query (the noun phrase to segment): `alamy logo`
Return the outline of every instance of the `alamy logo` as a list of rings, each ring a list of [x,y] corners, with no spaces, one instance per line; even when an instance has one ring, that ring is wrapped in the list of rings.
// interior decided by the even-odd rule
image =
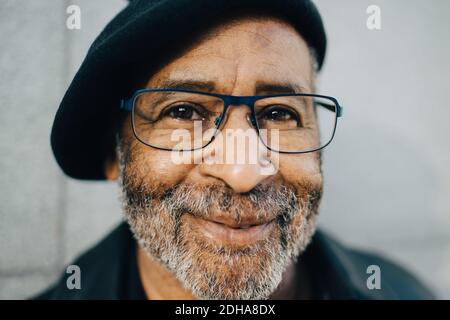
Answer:
[[[379,6],[375,5],[371,5],[367,7],[366,12],[369,15],[366,22],[367,28],[370,30],[381,30],[381,10]]]
[[[367,279],[366,284],[366,285],[369,290],[373,290],[375,289],[380,290],[381,288],[381,270],[379,266],[377,265],[369,265],[366,270],[366,273],[370,275]]]
[[[77,290],[81,289],[81,270],[79,266],[77,265],[69,265],[66,270],[66,273],[71,275],[67,277],[66,284],[66,285],[69,290],[77,289]]]
[[[71,5],[67,7],[66,12],[69,15],[66,20],[66,27],[70,30],[79,29],[77,30],[81,29],[81,10],[79,6],[77,5]]]
[[[257,165],[259,171],[261,175],[273,175],[277,173],[279,160],[277,152],[270,152],[268,149],[261,141],[270,141],[270,146],[275,149],[279,148],[279,131],[274,129],[269,132],[265,129],[260,129],[257,135],[253,129],[226,129],[217,133],[215,129],[209,129],[203,132],[201,122],[196,122],[194,132],[183,129],[177,129],[172,132],[171,140],[177,143],[171,153],[171,159],[173,164],[197,164],[204,163],[209,165],[216,164],[242,164]],[[206,140],[215,140],[208,147],[202,148],[201,145]],[[179,151],[184,149],[193,149],[193,151]],[[222,152],[225,148],[228,152]]]

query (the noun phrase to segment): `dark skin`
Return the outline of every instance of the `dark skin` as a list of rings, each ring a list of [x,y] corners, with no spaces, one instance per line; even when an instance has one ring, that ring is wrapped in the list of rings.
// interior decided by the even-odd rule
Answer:
[[[167,80],[209,82],[214,86],[214,92],[232,95],[248,95],[280,93],[276,91],[257,92],[257,88],[262,84],[284,85],[288,83],[307,92],[313,92],[314,75],[311,58],[307,45],[301,36],[288,24],[273,18],[244,18],[218,26],[199,42],[187,50],[183,54],[161,69],[149,79],[146,88],[158,88]],[[208,184],[219,180],[223,182],[237,193],[246,193],[262,182],[269,183],[276,180],[278,176],[293,184],[300,180],[306,180],[315,185],[322,185],[322,177],[318,153],[296,154],[278,154],[278,171],[273,175],[262,175],[257,164],[174,164],[170,158],[170,152],[155,149],[145,146],[134,139],[128,118],[123,129],[124,138],[129,140],[134,151],[138,150],[140,155],[138,160],[142,169],[138,174],[152,176],[167,187],[182,181],[187,181]],[[150,299],[195,299],[164,266],[147,256],[142,248],[138,248],[138,267],[145,292]],[[277,299],[309,298],[309,285],[304,266],[292,263],[285,272],[282,281],[270,298]],[[249,124],[245,117],[249,110],[246,106],[238,106],[229,110],[228,118],[225,127],[231,129],[249,129]],[[109,180],[116,180],[119,173],[117,162],[111,162],[106,165],[105,172]],[[302,283],[299,293],[298,283]],[[223,152],[227,152],[225,144]],[[249,150],[239,150],[244,153]]]

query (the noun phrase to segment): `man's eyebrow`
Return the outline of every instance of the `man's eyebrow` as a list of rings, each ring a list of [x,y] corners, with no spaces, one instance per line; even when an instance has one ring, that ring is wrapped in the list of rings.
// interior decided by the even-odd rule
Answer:
[[[308,89],[300,85],[291,83],[267,83],[261,82],[256,84],[256,90],[255,90],[258,95],[263,93],[266,94],[289,94],[304,93],[308,92]]]
[[[206,81],[190,80],[189,79],[183,80],[172,80],[168,79],[170,80],[165,80],[161,81],[159,85],[161,88],[174,89],[180,89],[195,90],[211,92],[215,90],[215,86],[214,82],[210,81]]]
[[[175,89],[182,89],[203,91],[210,92],[214,92],[216,88],[215,81],[205,81],[189,79],[178,80],[170,79],[160,81],[159,86],[160,88]],[[256,82],[255,95],[266,94],[286,94],[305,93],[309,92],[308,89],[298,84],[290,83],[278,83]]]

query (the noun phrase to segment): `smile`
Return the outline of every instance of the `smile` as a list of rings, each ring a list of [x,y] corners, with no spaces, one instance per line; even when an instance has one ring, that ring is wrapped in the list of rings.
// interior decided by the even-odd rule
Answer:
[[[237,245],[249,245],[263,239],[267,238],[275,224],[275,220],[265,221],[266,222],[246,221],[242,221],[244,222],[239,224],[223,219],[206,219],[187,214],[189,222],[196,225],[198,230],[205,236],[219,242]]]

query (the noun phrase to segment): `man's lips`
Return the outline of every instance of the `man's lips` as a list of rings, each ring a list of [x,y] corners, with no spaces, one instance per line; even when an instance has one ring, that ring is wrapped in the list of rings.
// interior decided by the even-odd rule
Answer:
[[[260,221],[253,219],[245,219],[245,221],[236,222],[226,217],[203,218],[195,216],[191,214],[187,214],[186,217],[189,221],[197,226],[200,232],[202,232],[205,236],[220,242],[236,245],[248,245],[264,239],[269,235],[275,220]]]

